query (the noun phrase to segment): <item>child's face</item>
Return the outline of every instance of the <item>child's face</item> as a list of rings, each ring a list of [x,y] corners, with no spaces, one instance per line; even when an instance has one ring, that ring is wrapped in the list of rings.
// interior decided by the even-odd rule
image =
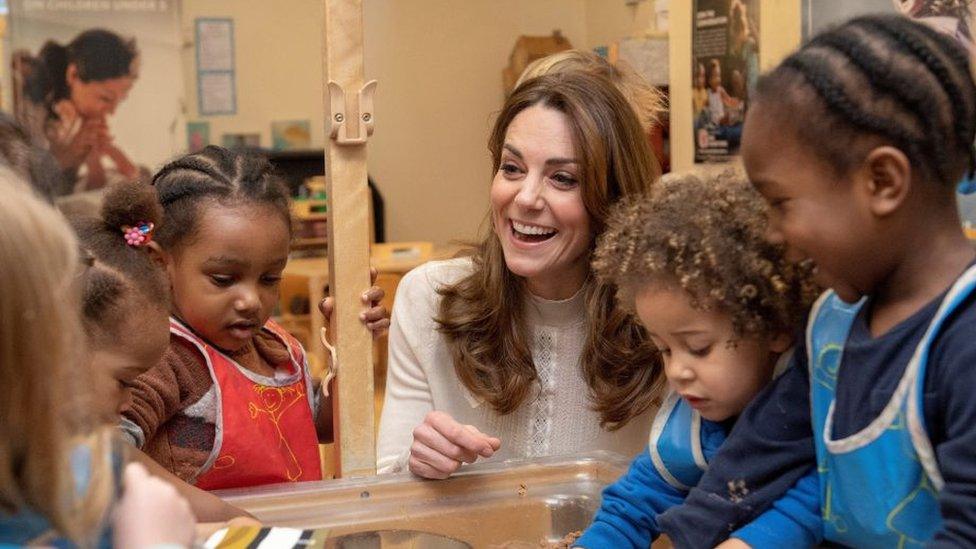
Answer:
[[[705,68],[702,64],[698,64],[696,74],[696,87],[700,88],[704,88],[706,85],[706,73]]]
[[[877,232],[864,197],[850,181],[837,177],[829,166],[801,143],[783,126],[788,123],[770,114],[769,108],[760,104],[751,109],[747,115],[741,149],[744,164],[750,180],[770,206],[770,241],[787,245],[787,258],[794,262],[811,261],[816,265],[815,279],[821,286],[833,288],[844,301],[853,302],[871,291],[873,281],[878,279],[876,262],[864,261],[877,255],[873,236]]]
[[[709,77],[709,85],[712,90],[715,91],[721,86],[722,79],[721,70],[720,66],[714,65],[712,68],[711,73]]]
[[[243,348],[261,328],[271,315],[278,300],[279,285],[289,252],[290,238],[288,226],[280,213],[270,205],[250,204],[232,206],[210,203],[202,207],[197,234],[166,256],[174,312],[197,333],[210,343],[225,351],[237,351]]]
[[[92,343],[91,364],[95,389],[95,405],[98,409],[100,418],[109,423],[117,425],[122,409],[128,402],[131,382],[137,377],[159,363],[169,343],[168,312],[164,309],[155,312],[143,309],[130,318],[139,319],[131,323],[135,325],[132,334],[120,334],[110,343]]]
[[[662,354],[666,376],[672,389],[678,393],[708,421],[722,421],[738,415],[772,377],[776,355],[767,342],[751,338],[741,338],[730,344],[735,337],[731,320],[728,315],[715,311],[701,311],[693,308],[688,293],[678,287],[656,285],[645,286],[636,296],[636,311],[651,338]],[[777,348],[778,353],[785,349]]]

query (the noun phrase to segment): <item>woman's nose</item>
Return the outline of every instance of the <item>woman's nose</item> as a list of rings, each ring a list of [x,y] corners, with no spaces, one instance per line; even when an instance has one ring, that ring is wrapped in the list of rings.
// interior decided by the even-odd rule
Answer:
[[[531,175],[526,177],[515,199],[516,204],[521,207],[528,209],[540,209],[544,206],[543,193],[544,188],[540,177]]]

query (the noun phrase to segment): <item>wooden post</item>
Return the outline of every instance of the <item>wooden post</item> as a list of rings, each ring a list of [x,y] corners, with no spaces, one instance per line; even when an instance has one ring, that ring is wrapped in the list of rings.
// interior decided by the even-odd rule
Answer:
[[[324,0],[323,68],[324,106],[327,141],[325,151],[329,220],[328,224],[330,293],[336,299],[332,323],[338,360],[337,388],[333,400],[337,469],[341,477],[375,475],[374,394],[371,335],[357,317],[362,308],[360,294],[369,286],[368,193],[367,180],[366,143],[372,124],[372,92],[375,82],[363,87],[363,18],[362,0]]]
[[[694,167],[694,150],[693,111],[691,95],[692,81],[692,45],[694,20],[693,9],[694,1],[670,2],[669,27],[669,63],[671,170],[678,173]]]

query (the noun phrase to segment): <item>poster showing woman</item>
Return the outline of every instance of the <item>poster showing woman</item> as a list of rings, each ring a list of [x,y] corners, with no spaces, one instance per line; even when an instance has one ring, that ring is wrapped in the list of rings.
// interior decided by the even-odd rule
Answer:
[[[741,137],[742,127],[750,93],[759,75],[758,50],[758,0],[696,0],[694,9],[693,56],[693,100],[695,132],[695,162],[724,160],[737,153]]]
[[[976,0],[860,0],[856,2],[840,2],[836,0],[803,0],[802,9],[804,22],[803,27],[803,36],[804,40],[829,27],[857,16],[873,13],[899,13],[923,22],[955,38],[970,51],[971,55],[976,56],[976,43],[973,32],[976,21]]]
[[[896,9],[902,13],[925,23],[955,38],[969,50],[971,56],[976,56],[976,43],[973,36],[972,28],[974,15],[973,8],[976,1],[972,0],[893,0]]]
[[[28,129],[35,144],[50,151],[64,177],[64,193],[94,190],[114,182],[135,180],[146,176],[155,165],[179,150],[173,128],[181,128],[182,76],[178,35],[178,16],[174,2],[155,1],[45,2],[21,0],[10,3],[10,31],[13,71],[10,79],[17,120]]]

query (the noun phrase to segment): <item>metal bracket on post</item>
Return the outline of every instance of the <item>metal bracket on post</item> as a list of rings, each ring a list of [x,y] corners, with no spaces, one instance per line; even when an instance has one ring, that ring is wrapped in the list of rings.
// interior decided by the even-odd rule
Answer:
[[[372,133],[374,125],[373,106],[374,95],[377,84],[377,80],[372,80],[366,83],[358,92],[358,131],[355,137],[350,137],[350,126],[347,119],[346,102],[346,94],[341,85],[331,79],[328,84],[331,108],[331,115],[329,119],[330,127],[330,136],[338,145],[358,145],[365,144]]]

